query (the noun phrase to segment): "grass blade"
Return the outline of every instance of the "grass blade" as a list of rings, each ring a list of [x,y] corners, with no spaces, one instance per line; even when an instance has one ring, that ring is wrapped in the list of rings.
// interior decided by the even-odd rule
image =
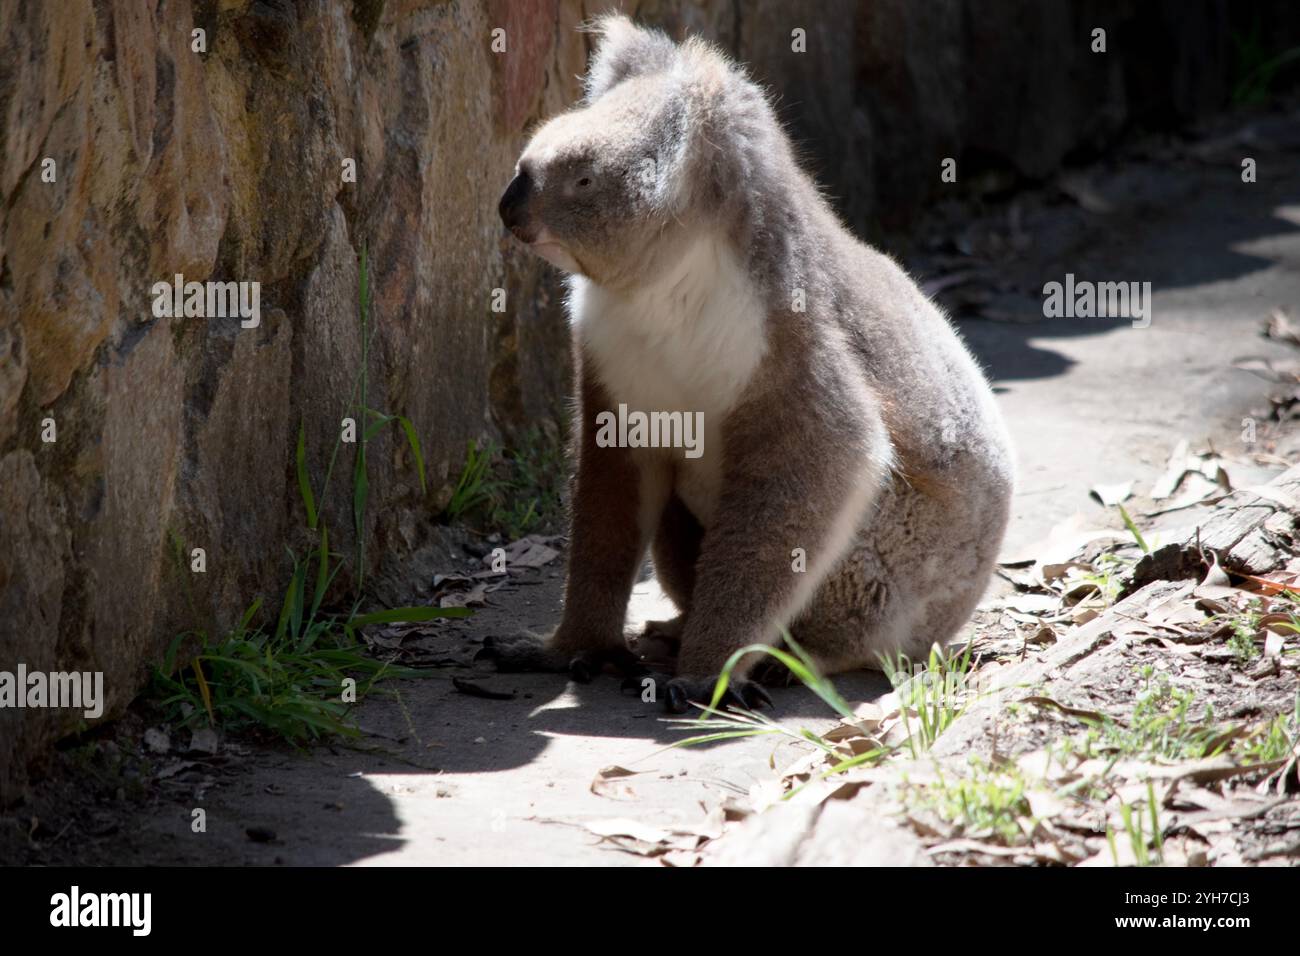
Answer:
[[[412,422],[406,416],[395,416],[406,436],[416,466],[422,494],[427,492],[425,465],[418,436]]]
[[[1125,508],[1121,504],[1117,506],[1125,526],[1134,538],[1139,547],[1144,554],[1150,554],[1150,548]]]
[[[210,726],[215,726],[215,716],[213,711],[212,696],[211,691],[203,673],[201,659],[196,657],[192,663],[193,669],[205,709],[208,715]]]
[[[282,606],[273,638],[273,642],[277,644],[283,640],[288,630],[294,606],[296,586],[298,582],[297,563],[295,559],[295,571],[291,578]]]
[[[306,447],[305,424],[300,422],[295,458],[298,486],[307,513],[308,527],[314,530],[317,524],[317,514],[315,502],[310,483],[306,462]]]
[[[437,618],[464,618],[470,616],[471,610],[463,607],[445,608],[412,606],[394,608],[362,615],[353,616],[349,622],[349,629],[380,623],[403,622],[417,622],[431,620]]]
[[[309,616],[309,623],[314,622],[316,614],[325,595],[332,576],[329,572],[329,556],[327,526],[322,523],[321,528],[321,541],[318,551],[318,564],[316,585]]]

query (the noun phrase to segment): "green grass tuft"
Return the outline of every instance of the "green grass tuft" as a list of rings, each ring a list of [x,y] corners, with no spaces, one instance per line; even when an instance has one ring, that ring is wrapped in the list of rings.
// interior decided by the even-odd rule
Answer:
[[[882,665],[896,693],[911,755],[915,757],[930,749],[942,733],[964,713],[970,702],[971,692],[969,685],[973,644],[968,642],[963,652],[958,654],[932,646],[926,667],[915,665],[901,654],[893,658],[882,658]],[[911,711],[916,711],[916,722],[912,720]]]
[[[168,718],[186,727],[205,722],[232,730],[259,728],[296,742],[329,734],[354,735],[348,712],[381,678],[423,676],[422,672],[390,666],[371,657],[356,632],[367,625],[466,617],[470,612],[465,608],[402,607],[361,614],[365,562],[365,518],[370,489],[366,453],[367,442],[389,423],[402,429],[413,458],[422,491],[426,490],[424,459],[415,428],[407,417],[379,412],[367,406],[369,344],[372,337],[368,256],[363,244],[359,265],[359,305],[363,358],[346,409],[372,420],[359,436],[353,470],[352,513],[357,543],[354,564],[357,597],[349,608],[328,608],[327,597],[347,559],[330,549],[329,532],[321,511],[343,438],[337,436],[318,498],[314,493],[307,464],[305,424],[300,423],[294,455],[295,477],[312,545],[302,557],[289,550],[291,572],[273,619],[260,597],[250,605],[235,626],[222,634],[200,627],[176,635],[152,678],[152,692]],[[181,539],[173,531],[171,541],[191,611],[194,607]],[[182,660],[183,648],[198,647]]]
[[[444,514],[446,520],[466,523],[483,533],[498,532],[510,540],[518,539],[529,532],[554,526],[562,516],[562,493],[566,472],[565,458],[561,440],[552,433],[535,425],[523,434],[517,447],[503,449],[490,440],[481,444],[472,440],[467,443],[466,460]]]

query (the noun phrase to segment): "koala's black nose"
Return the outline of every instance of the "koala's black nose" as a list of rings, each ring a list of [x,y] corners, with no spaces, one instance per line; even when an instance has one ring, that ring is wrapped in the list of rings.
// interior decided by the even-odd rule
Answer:
[[[500,201],[498,211],[505,226],[513,231],[524,224],[526,205],[533,185],[527,171],[521,170],[509,184]]]

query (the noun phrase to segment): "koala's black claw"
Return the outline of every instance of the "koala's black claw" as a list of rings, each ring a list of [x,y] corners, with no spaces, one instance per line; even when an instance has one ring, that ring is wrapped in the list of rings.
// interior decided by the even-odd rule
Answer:
[[[579,655],[569,661],[569,675],[572,680],[578,683],[590,683],[600,667],[597,664],[597,670],[593,672],[593,664],[585,655]]]
[[[605,651],[589,651],[578,654],[570,659],[568,668],[570,678],[577,683],[589,683],[597,676],[602,673],[606,664],[613,663]]]
[[[742,698],[751,709],[762,707],[775,708],[775,704],[765,688],[757,682],[746,681],[741,689]]]
[[[687,712],[690,708],[690,701],[691,691],[680,682],[675,680],[667,686],[665,698],[665,709],[670,713],[678,714]]]
[[[666,709],[672,713],[687,713],[693,704],[707,705],[712,699],[717,679],[696,679],[679,677],[669,681],[664,699]],[[752,710],[762,706],[774,707],[774,703],[764,688],[753,681],[733,678],[729,681],[727,690],[719,702],[719,709],[734,708]]]

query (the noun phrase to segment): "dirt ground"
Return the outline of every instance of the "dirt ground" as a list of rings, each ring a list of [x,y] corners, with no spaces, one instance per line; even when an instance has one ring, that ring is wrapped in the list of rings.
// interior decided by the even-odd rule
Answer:
[[[1300,458],[1300,431],[1289,420],[1300,376],[1300,343],[1286,340],[1286,318],[1300,326],[1300,121],[1237,117],[1219,119],[1189,141],[1146,140],[1052,183],[1025,188],[990,176],[982,200],[940,204],[900,256],[950,310],[991,377],[1019,450],[1020,478],[1005,562],[974,625],[977,676],[1020,668],[1041,704],[1001,694],[993,715],[982,697],[934,748],[938,762],[984,752],[996,773],[1053,754],[1035,776],[1061,787],[1086,777],[1086,755],[1056,746],[1083,733],[1080,713],[1124,715],[1163,677],[1226,720],[1256,724],[1288,709],[1297,691],[1296,635],[1235,657],[1211,618],[1152,618],[1152,601],[1194,603],[1196,582],[1158,582],[1103,613],[1130,614],[1141,626],[1118,638],[1079,611],[1050,577],[1037,589],[1024,577],[1077,555],[1087,536],[1108,528],[1125,537],[1118,510],[1089,496],[1094,486],[1134,485],[1124,504],[1154,544],[1180,540],[1212,510],[1204,503],[1166,510],[1196,490],[1193,482],[1158,500],[1152,493],[1179,441],[1238,489],[1261,485]],[[299,751],[281,744],[222,737],[215,749],[185,733],[152,734],[147,707],[59,753],[50,777],[0,818],[0,858],[4,863],[397,865],[508,864],[632,865],[709,862],[1105,863],[1105,805],[1141,806],[1151,775],[1136,772],[1092,808],[1033,807],[1035,819],[1056,820],[1017,843],[956,825],[927,794],[920,769],[904,780],[886,765],[853,780],[853,799],[790,800],[756,815],[789,780],[809,781],[808,747],[762,738],[664,750],[689,732],[610,678],[579,686],[550,675],[499,675],[472,660],[484,637],[549,627],[559,617],[563,556],[515,569],[471,619],[376,632],[377,652],[428,668],[428,678],[384,684],[357,708],[361,737]],[[1259,792],[1265,770],[1244,781],[1221,769],[1155,774],[1170,863],[1292,863],[1300,859],[1300,808],[1294,792]],[[1082,279],[1152,281],[1155,311],[1147,329],[1119,319],[1043,319],[1041,286],[1069,272]],[[839,692],[860,715],[861,741],[897,725],[898,698],[883,675],[865,672],[834,680]],[[774,689],[775,720],[824,734],[843,723],[806,688]],[[434,577],[483,570],[450,529],[411,571],[431,600]],[[629,632],[667,610],[649,573],[635,593]],[[1258,182],[1240,181],[1242,155],[1258,159]],[[206,832],[190,827],[198,808],[206,813]],[[1262,334],[1272,315],[1280,338]]]

